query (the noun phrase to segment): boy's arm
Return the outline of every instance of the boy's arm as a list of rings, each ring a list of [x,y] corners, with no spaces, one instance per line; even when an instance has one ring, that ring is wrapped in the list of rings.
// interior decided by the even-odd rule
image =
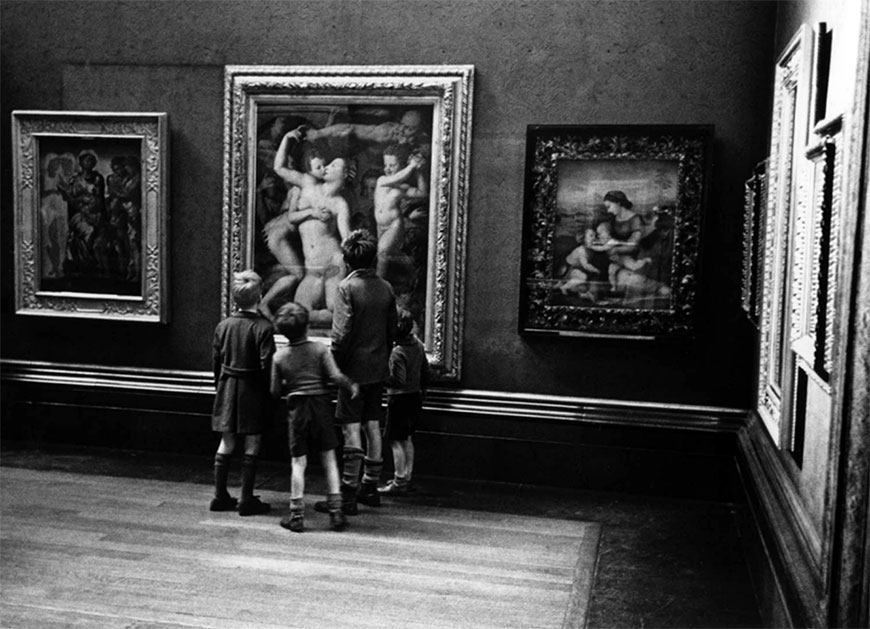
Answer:
[[[390,374],[386,383],[387,386],[396,387],[404,386],[407,382],[407,365],[404,357],[400,352],[394,351],[390,353],[389,366]]]
[[[217,330],[216,329],[213,339],[213,346],[212,350],[213,358],[213,370],[215,387],[217,388],[219,382],[222,369],[221,350],[221,340]]]
[[[275,398],[280,398],[282,393],[280,369],[277,362],[273,356],[271,368],[270,387],[270,394]]]
[[[347,292],[347,286],[339,284],[336,293],[333,311],[333,317],[331,337],[331,345],[332,353],[338,365],[343,366],[346,354],[346,350],[347,340],[353,325],[353,312]]]
[[[398,335],[398,312],[395,297],[391,289],[390,293],[391,301],[387,316],[387,337],[388,347],[392,347],[396,340]]]
[[[346,376],[338,367],[333,356],[330,352],[323,352],[323,363],[326,371],[333,383],[349,392],[352,398],[356,398],[359,393],[359,385]]]

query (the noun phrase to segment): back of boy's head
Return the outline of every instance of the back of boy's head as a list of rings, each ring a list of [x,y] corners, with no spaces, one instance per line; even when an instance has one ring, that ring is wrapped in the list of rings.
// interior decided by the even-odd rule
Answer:
[[[246,309],[256,306],[261,296],[261,291],[262,281],[259,275],[252,270],[243,270],[245,271],[235,272],[233,276],[232,295],[234,301],[239,308]]]
[[[295,302],[288,302],[281,307],[276,314],[275,323],[275,327],[279,333],[284,335],[288,340],[293,341],[304,337],[308,329],[309,315],[307,308]]]
[[[414,318],[411,312],[403,308],[399,308],[397,314],[397,339],[403,339],[412,334],[415,322]]]
[[[351,232],[344,240],[341,244],[341,248],[344,260],[352,269],[360,269],[371,268],[376,260],[377,256],[377,241],[373,235],[366,229],[359,229]]]

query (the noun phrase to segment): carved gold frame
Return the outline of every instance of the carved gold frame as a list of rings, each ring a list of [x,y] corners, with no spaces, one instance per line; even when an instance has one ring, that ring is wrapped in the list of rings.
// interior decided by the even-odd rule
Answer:
[[[787,428],[782,425],[783,404],[791,394],[790,343],[793,339],[792,326],[800,309],[801,290],[795,296],[790,286],[795,270],[790,268],[791,244],[796,232],[803,229],[801,222],[808,213],[804,210],[810,195],[806,187],[813,177],[807,175],[808,165],[803,154],[810,131],[811,78],[813,42],[809,28],[803,24],[778,59],[775,68],[775,88],[767,182],[767,205],[764,228],[763,250],[765,254],[762,273],[763,286],[759,320],[760,344],[757,411],[774,442],[779,445],[789,437]]]
[[[253,267],[254,237],[254,198],[258,109],[262,107],[291,107],[297,104],[414,106],[424,104],[433,110],[427,281],[425,304],[426,324],[421,334],[430,363],[441,380],[457,380],[460,373],[463,325],[463,303],[472,105],[473,65],[449,66],[226,66],[225,72],[224,185],[223,218],[223,274],[221,312],[225,317],[231,310],[230,284],[234,271]]]
[[[714,128],[710,125],[531,125],[527,131],[523,251],[520,293],[519,332],[523,334],[542,334],[566,336],[601,336],[642,339],[691,337],[695,333],[698,295],[698,265],[703,217],[705,211]],[[553,244],[559,207],[559,164],[585,162],[618,166],[660,162],[671,162],[676,175],[670,285],[665,307],[606,305],[567,305],[559,301],[552,284],[556,265],[553,253]]]
[[[16,314],[134,321],[165,324],[168,320],[168,222],[167,211],[168,123],[166,113],[118,113],[39,111],[13,111],[12,116],[13,177],[15,220],[15,292]],[[138,142],[141,168],[141,273],[138,294],[121,294],[64,289],[46,289],[42,269],[40,213],[41,209],[42,145],[54,141],[68,142],[83,148],[93,145],[112,147],[113,143]]]

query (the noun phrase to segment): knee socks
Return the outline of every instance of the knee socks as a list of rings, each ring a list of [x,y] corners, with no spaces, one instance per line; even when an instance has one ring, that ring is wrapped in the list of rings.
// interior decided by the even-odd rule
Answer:
[[[214,459],[214,474],[215,498],[224,498],[229,497],[227,486],[229,471],[229,467],[231,460],[231,454],[226,454],[216,453]]]
[[[242,464],[241,469],[242,473],[241,490],[241,502],[253,498],[253,493],[255,481],[258,455],[253,455],[245,454],[242,459]]]
[[[383,459],[378,460],[372,459],[366,457],[364,460],[363,484],[372,484],[376,485],[379,481],[383,465]]]
[[[330,513],[340,512],[342,508],[342,497],[341,493],[331,493],[326,495],[327,508]],[[292,505],[291,508],[292,511]]]
[[[359,484],[359,476],[364,456],[364,450],[358,447],[345,445],[343,451],[342,484],[349,487],[357,487]]]

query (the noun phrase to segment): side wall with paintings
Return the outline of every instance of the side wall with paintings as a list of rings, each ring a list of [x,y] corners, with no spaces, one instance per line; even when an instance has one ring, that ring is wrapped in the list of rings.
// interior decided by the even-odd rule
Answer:
[[[4,436],[205,452],[212,446],[207,426],[211,333],[220,316],[224,107],[223,69],[226,64],[320,65],[473,64],[475,73],[461,381],[432,391],[420,445],[452,452],[437,463],[429,456],[429,472],[510,480],[725,495],[737,425],[752,396],[752,329],[741,313],[739,298],[743,187],[748,168],[766,156],[776,3],[663,1],[607,3],[548,2],[546,11],[537,3],[445,0],[362,2],[52,2],[6,0],[2,4],[2,205],[12,210],[10,113],[19,109],[166,112],[169,118],[170,322],[164,325],[14,315],[13,212],[2,212],[2,356],[4,363]],[[534,124],[701,124],[714,126],[713,165],[701,234],[697,333],[691,341],[643,341],[613,338],[528,337],[517,334],[527,125]]]
[[[761,302],[757,339],[757,389],[747,426],[738,435],[738,461],[752,517],[743,529],[762,614],[769,626],[867,626],[868,616],[868,464],[870,460],[870,416],[868,412],[867,261],[867,165],[870,44],[870,3],[805,0],[780,4],[777,11],[775,101],[770,123],[770,156],[766,172],[767,203],[763,204]]]

